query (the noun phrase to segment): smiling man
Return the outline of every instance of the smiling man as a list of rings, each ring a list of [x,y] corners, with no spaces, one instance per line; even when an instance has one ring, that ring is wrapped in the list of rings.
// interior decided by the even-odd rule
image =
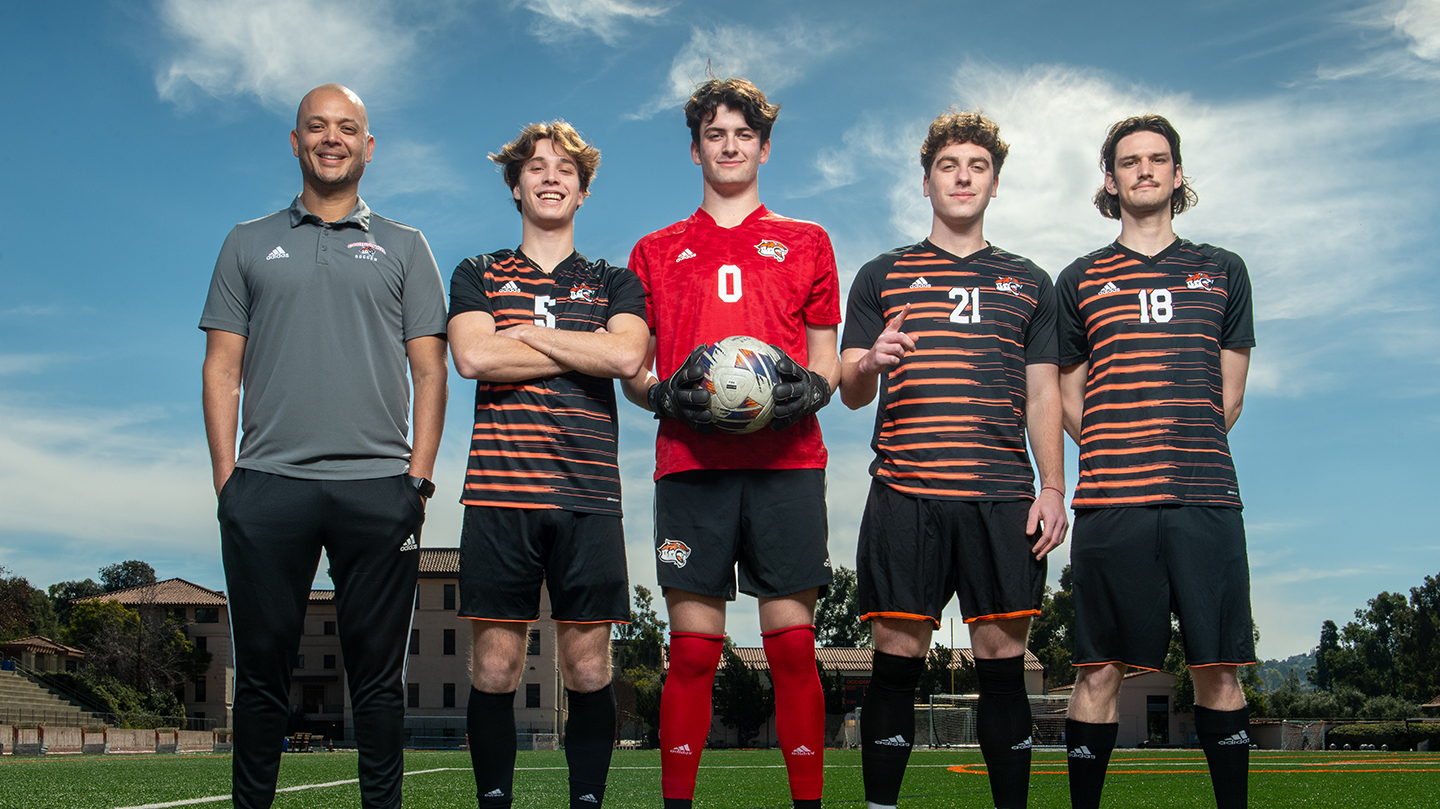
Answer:
[[[940,615],[954,593],[969,629],[979,678],[978,735],[996,808],[1013,809],[1026,806],[1030,759],[1030,711],[1024,683],[1024,655],[1031,616],[1039,614],[1046,573],[1045,557],[1065,536],[1063,441],[1056,347],[1054,290],[1048,275],[1031,261],[987,243],[983,234],[985,211],[998,193],[999,174],[1009,151],[994,123],[976,112],[946,112],[933,121],[921,149],[922,191],[932,204],[932,229],[928,239],[884,254],[862,267],[850,292],[842,351],[842,400],[851,408],[863,407],[878,396],[871,489],[862,521],[857,561],[858,607],[872,626],[875,650],[872,681],[866,693],[862,726],[862,763],[867,803],[872,808],[896,806],[914,735],[914,695]],[[1038,497],[1026,445],[1026,434],[1041,477]]]
[[[824,704],[815,662],[813,614],[819,588],[830,583],[824,475],[826,452],[815,413],[828,402],[839,375],[836,341],[839,310],[837,273],[829,236],[816,224],[776,216],[759,203],[758,170],[770,157],[770,131],[779,111],[749,80],[733,78],[702,83],[685,105],[692,161],[702,169],[703,204],[691,217],[640,239],[629,262],[645,284],[651,339],[645,369],[626,385],[627,396],[659,418],[655,495],[657,578],[664,591],[672,629],[668,675],[662,695],[660,729],[663,799],[667,809],[691,806],[701,752],[711,724],[711,693],[724,639],[726,604],[739,590],[759,598],[759,618],[776,699],[776,722],[795,807],[819,807],[823,782]],[[751,335],[782,350],[772,429],[742,435],[714,431],[698,359],[706,346],[731,335]],[[648,372],[652,357],[660,378]]]
[[[648,342],[643,289],[633,272],[582,256],[574,249],[574,219],[599,165],[601,154],[564,121],[531,124],[490,159],[500,166],[522,220],[520,247],[464,259],[452,274],[449,334],[461,376],[477,380],[473,437],[462,503],[466,506],[461,541],[460,616],[473,619],[472,688],[466,722],[481,809],[512,805],[516,736],[513,702],[526,658],[528,625],[539,618],[541,582],[548,586],[569,710],[565,736],[572,808],[602,804],[617,716],[610,676],[610,625],[628,621],[628,587],[618,471],[615,378],[629,378],[639,370]]]
[[[1172,219],[1197,202],[1182,171],[1179,132],[1161,115],[1140,115],[1115,123],[1100,149],[1105,182],[1094,198],[1101,215],[1122,222],[1117,242],[1076,260],[1059,276],[1060,357],[1065,429],[1081,448],[1072,559],[1077,680],[1069,705],[1066,735],[1072,803],[1078,809],[1098,808],[1109,758],[1118,734],[1117,695],[1127,667],[1160,670],[1169,644],[1171,611],[1179,617],[1186,659],[1195,687],[1195,730],[1206,755],[1219,808],[1246,806],[1248,763],[1248,711],[1235,669],[1254,662],[1246,546],[1238,484],[1226,435],[1240,415],[1254,333],[1250,284],[1245,263],[1232,252],[1176,237]]]
[[[362,101],[347,88],[333,84],[315,88],[302,100],[290,141],[302,173],[303,190],[287,210],[234,227],[220,251],[200,324],[207,334],[202,399],[212,462],[235,653],[233,796],[235,807],[270,807],[291,705],[289,687],[302,627],[322,548],[328,556],[353,714],[363,806],[396,808],[401,802],[404,664],[418,570],[418,542],[446,405],[445,301],[440,275],[421,232],[371,213],[357,189],[375,147]],[[407,361],[414,392],[414,444],[408,443],[411,384],[406,379]],[[236,426],[243,430],[237,459]],[[338,689],[326,702],[342,702]]]

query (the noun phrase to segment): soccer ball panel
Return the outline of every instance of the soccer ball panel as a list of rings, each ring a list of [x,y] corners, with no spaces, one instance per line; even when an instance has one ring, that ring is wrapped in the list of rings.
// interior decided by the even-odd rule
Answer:
[[[767,426],[773,415],[774,399],[773,390],[778,381],[775,363],[778,357],[769,345],[755,338],[744,336],[732,336],[716,343],[705,355],[705,389],[711,393],[710,408],[719,429],[738,434],[749,433]]]

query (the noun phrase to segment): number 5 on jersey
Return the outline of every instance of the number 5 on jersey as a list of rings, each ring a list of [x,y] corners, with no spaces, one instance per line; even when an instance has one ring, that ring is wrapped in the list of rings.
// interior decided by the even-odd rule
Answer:
[[[539,295],[534,298],[534,325],[553,329],[556,325],[556,318],[551,310],[557,300],[551,296]]]

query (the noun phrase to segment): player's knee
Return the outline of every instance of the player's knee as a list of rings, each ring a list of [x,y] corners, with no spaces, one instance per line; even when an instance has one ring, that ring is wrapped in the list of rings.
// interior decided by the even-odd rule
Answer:
[[[522,673],[524,659],[505,654],[498,650],[489,650],[483,653],[476,653],[472,666],[472,683],[476,689],[489,693],[505,693],[517,689]]]
[[[562,673],[566,688],[581,693],[591,693],[602,689],[611,681],[611,673],[608,661],[596,658],[589,658],[562,665]]]

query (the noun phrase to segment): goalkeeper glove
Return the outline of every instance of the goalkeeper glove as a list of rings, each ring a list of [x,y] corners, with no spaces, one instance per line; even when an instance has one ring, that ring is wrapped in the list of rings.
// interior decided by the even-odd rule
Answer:
[[[657,418],[676,418],[701,434],[715,431],[713,416],[709,409],[710,393],[701,386],[705,376],[700,360],[709,347],[704,343],[695,348],[683,363],[669,378],[650,387],[647,396],[647,402]]]
[[[782,382],[774,387],[775,404],[770,425],[773,430],[782,430],[815,413],[829,403],[832,393],[828,380],[823,376],[802,366],[777,346],[771,346],[781,355],[776,364],[776,370]]]

